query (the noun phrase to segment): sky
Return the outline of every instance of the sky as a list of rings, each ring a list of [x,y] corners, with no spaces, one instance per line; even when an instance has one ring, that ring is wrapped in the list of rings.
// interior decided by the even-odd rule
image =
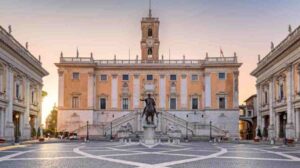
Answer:
[[[140,47],[141,31],[140,24],[141,18],[148,15],[148,0],[0,0],[0,25],[7,29],[8,25],[12,25],[13,36],[22,44],[29,43],[29,50],[36,56],[41,55],[43,67],[51,74],[44,78],[44,90],[48,92],[48,96],[43,101],[43,122],[58,98],[58,76],[57,69],[54,64],[59,61],[60,52],[62,51],[65,57],[76,57],[76,48],[78,47],[80,57],[89,56],[92,51],[95,59],[112,59],[116,53],[117,59],[128,59],[130,48],[132,58],[140,54]],[[276,45],[288,35],[288,24],[294,29],[300,25],[300,0],[193,0],[152,0],[152,12],[154,17],[160,17],[160,55],[168,55],[170,48],[171,54],[171,59],[181,59],[184,54],[187,59],[204,59],[206,51],[212,57],[220,57],[220,46],[226,56],[232,56],[236,51],[239,62],[244,63],[240,69],[239,93],[240,103],[256,92],[255,87],[255,78],[250,75],[251,71],[255,69],[259,54],[263,57],[270,51],[271,41]]]

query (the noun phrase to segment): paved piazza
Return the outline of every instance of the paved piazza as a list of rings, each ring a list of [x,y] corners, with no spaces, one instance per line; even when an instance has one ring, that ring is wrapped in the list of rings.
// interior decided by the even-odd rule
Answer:
[[[0,151],[0,168],[20,167],[24,168],[47,167],[66,167],[79,168],[86,167],[117,168],[137,167],[144,168],[164,168],[168,167],[175,168],[180,168],[185,167],[189,168],[210,167],[215,168],[238,167],[246,168],[249,167],[269,167],[276,168],[299,167],[300,163],[300,146],[294,147],[285,147],[261,145],[227,144],[218,144],[214,145],[209,143],[202,142],[188,143],[183,143],[179,145],[173,145],[163,144],[150,148],[145,147],[136,143],[128,145],[121,145],[115,142],[93,142],[89,143],[71,143],[47,144],[29,145],[11,149]]]

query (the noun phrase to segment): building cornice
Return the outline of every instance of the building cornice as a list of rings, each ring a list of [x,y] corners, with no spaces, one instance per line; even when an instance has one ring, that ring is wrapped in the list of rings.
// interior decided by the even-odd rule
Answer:
[[[10,34],[2,27],[0,25],[0,42],[1,42],[17,54],[21,59],[29,64],[33,67],[40,73],[43,75],[41,76],[46,76],[50,74],[41,66],[41,62],[37,59],[26,49]]]
[[[269,67],[270,67],[272,63],[280,60],[279,57],[283,56],[287,56],[286,55],[293,50],[290,50],[290,48],[298,43],[299,46],[300,36],[300,26],[297,28],[291,33],[273,49],[257,64],[257,68],[251,72],[251,75],[256,77],[260,75],[262,71],[263,71]],[[287,52],[288,51],[290,52]]]

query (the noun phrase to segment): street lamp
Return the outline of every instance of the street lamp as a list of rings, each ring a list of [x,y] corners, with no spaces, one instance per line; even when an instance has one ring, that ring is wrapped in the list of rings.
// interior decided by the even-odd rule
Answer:
[[[188,140],[188,114],[185,116],[187,117],[186,126],[186,140]]]
[[[15,119],[16,117],[16,134],[15,143],[19,143],[19,114],[16,114]]]
[[[210,143],[212,140],[212,121],[208,122],[210,123]]]
[[[110,135],[110,139],[111,141],[113,137],[112,136],[112,123],[113,119],[112,119],[111,123],[110,124],[111,129],[109,130],[111,131]],[[112,118],[113,118],[114,118],[114,114],[113,113]]]
[[[89,130],[88,125],[89,127],[89,121],[87,121],[87,130],[86,141],[89,141]]]

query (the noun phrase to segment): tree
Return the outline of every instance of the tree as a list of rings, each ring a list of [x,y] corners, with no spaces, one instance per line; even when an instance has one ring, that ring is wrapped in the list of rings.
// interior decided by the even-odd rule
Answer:
[[[38,139],[41,135],[41,130],[39,126],[37,133],[37,137]]]
[[[47,116],[46,121],[46,128],[45,133],[50,133],[51,135],[55,135],[57,127],[57,108],[54,104],[52,111],[51,109],[51,113]]]
[[[31,133],[31,136],[32,138],[37,136],[36,130],[33,126]]]

